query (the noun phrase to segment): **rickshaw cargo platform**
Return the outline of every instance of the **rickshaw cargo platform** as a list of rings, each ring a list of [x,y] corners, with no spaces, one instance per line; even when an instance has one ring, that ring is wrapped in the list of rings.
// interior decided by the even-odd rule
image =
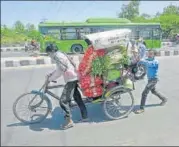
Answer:
[[[105,49],[121,45],[126,46],[127,44],[126,45],[127,40],[131,34],[132,31],[129,29],[117,29],[109,31],[108,31],[96,33],[90,34],[84,36],[86,40],[87,38],[92,44],[95,50],[104,49]]]

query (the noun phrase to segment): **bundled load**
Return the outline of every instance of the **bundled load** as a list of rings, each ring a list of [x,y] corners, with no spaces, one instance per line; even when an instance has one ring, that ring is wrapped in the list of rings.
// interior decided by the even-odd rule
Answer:
[[[111,81],[116,79],[120,77],[121,74],[118,68],[117,70],[115,66],[119,66],[119,64],[124,64],[128,61],[127,56],[127,37],[130,33],[131,31],[127,29],[120,29],[122,30],[117,30],[109,31],[87,35],[85,37],[92,42],[92,45],[88,47],[88,48],[85,53],[84,56],[79,65],[79,69],[78,70],[80,78],[80,86],[82,90],[84,95],[88,97],[98,97],[102,95],[103,91],[103,87],[104,81]]]
[[[103,82],[102,78],[99,76],[94,76],[90,74],[92,70],[92,62],[98,57],[104,56],[105,54],[105,50],[95,51],[93,47],[91,45],[86,51],[82,59],[80,65],[79,63],[79,68],[78,70],[80,78],[80,86],[82,90],[83,88],[83,93],[85,96],[92,97],[97,97],[102,95],[103,90],[102,86]]]
[[[85,36],[84,37],[89,40],[90,40],[93,45],[94,49],[96,50],[105,49],[103,48],[108,49],[110,50],[112,48],[118,48],[118,46],[126,46],[128,42],[128,38],[130,37],[131,31],[130,29],[118,29],[114,30],[102,32],[97,33],[89,34]]]

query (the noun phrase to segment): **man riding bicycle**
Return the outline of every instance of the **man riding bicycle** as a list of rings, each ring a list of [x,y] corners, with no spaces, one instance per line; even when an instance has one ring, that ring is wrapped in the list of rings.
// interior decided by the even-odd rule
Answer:
[[[60,77],[61,76],[63,76],[66,83],[66,84],[62,93],[60,101],[60,105],[66,114],[65,113],[66,124],[63,125],[63,129],[67,129],[68,128],[73,127],[72,115],[71,114],[70,108],[71,98],[72,98],[71,96],[72,94],[75,101],[79,107],[81,112],[82,118],[82,120],[86,120],[88,116],[87,115],[87,111],[84,103],[82,100],[81,94],[80,93],[78,89],[78,76],[76,71],[75,66],[73,62],[66,54],[60,51],[58,51],[57,47],[51,44],[48,47],[47,45],[46,51],[50,58],[55,61],[56,66],[56,70],[55,70],[49,74],[48,73],[49,79],[49,81],[53,81]]]

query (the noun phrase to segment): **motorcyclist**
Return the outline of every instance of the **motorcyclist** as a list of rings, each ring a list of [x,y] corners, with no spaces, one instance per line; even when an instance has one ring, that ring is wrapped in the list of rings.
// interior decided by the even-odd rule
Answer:
[[[28,51],[28,41],[29,40],[25,39],[25,51]]]
[[[130,67],[132,68],[132,72],[134,75],[137,71],[136,72],[137,68],[136,70],[137,64],[139,62],[140,58],[137,47],[135,46],[133,46],[132,51],[131,49],[132,55],[130,59],[131,63],[130,62]]]
[[[130,49],[130,53],[129,60],[128,64],[125,64],[124,67],[126,68],[130,68],[133,75],[134,74],[135,75],[138,71],[138,63],[140,60],[140,56],[138,47],[133,39],[131,42],[130,48],[129,46]],[[133,76],[138,79],[140,77]]]
[[[36,47],[36,43],[35,40],[31,40],[31,45],[34,47]]]
[[[46,51],[46,52],[52,60],[54,60],[56,65],[56,69],[48,75],[49,77],[49,81],[53,81],[60,77],[60,76],[64,76],[64,79],[66,83],[63,91],[61,96],[60,103],[61,108],[63,109],[66,114],[65,115],[66,122],[63,126],[62,125],[63,129],[67,129],[71,127],[73,127],[73,123],[72,116],[70,109],[71,96],[72,94],[75,101],[78,105],[80,109],[82,117],[82,120],[87,120],[87,110],[82,100],[81,94],[80,93],[78,89],[78,76],[76,71],[75,66],[73,62],[66,54],[60,51],[58,51],[57,47],[52,44],[51,44],[47,46]]]
[[[139,51],[140,55],[140,59],[144,59],[146,56],[146,48],[147,50],[146,45],[145,40],[144,42],[142,38],[140,38],[138,44]]]

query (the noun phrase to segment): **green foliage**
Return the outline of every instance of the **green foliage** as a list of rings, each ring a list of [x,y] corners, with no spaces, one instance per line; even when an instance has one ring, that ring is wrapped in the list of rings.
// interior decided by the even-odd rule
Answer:
[[[169,37],[171,38],[177,34],[178,32],[179,34],[179,7],[174,5],[170,5],[168,6],[163,9],[163,13],[159,13],[158,11],[154,17],[151,17],[151,16],[147,14],[143,14],[140,16],[134,17],[132,20],[132,22],[143,23],[141,22],[146,23],[153,23],[151,22],[155,23],[158,22],[162,25],[161,26],[163,33],[162,37],[165,38],[169,38]]]
[[[108,62],[110,62],[108,57],[106,56],[102,57],[98,57],[94,60],[92,62],[92,75],[95,76],[100,76],[104,74],[102,73],[105,73],[110,63]]]
[[[24,33],[25,29],[25,27],[21,21],[16,21],[14,25],[14,30],[18,33]]]
[[[37,30],[33,30],[28,32],[27,33],[28,38],[31,38],[37,41],[40,41],[42,37],[40,33],[41,32],[35,31]]]
[[[122,5],[121,11],[118,15],[118,17],[122,18],[126,18],[130,20],[131,20],[139,15],[139,6],[140,2],[137,0],[133,0],[131,1],[130,1],[128,5]]]
[[[160,48],[161,46],[161,41],[159,40],[145,40],[146,44],[148,49],[156,48]]]
[[[140,16],[146,19],[150,19],[152,17],[148,14],[144,13]]]
[[[168,6],[164,8],[163,13],[164,15],[166,15],[164,14],[169,15],[167,14],[172,15],[174,14],[179,15],[179,6],[176,6],[171,4],[171,5]]]
[[[127,51],[125,47],[124,46],[120,46],[120,50],[119,48],[120,52],[118,53],[122,55],[121,59],[117,62],[114,63],[113,60],[114,60],[113,58],[113,54],[112,56],[108,54],[105,54],[107,55],[101,57],[97,57],[96,59],[92,61],[92,75],[94,76],[98,76],[105,75],[108,70],[115,69],[115,68],[117,65],[121,65],[128,64],[129,58],[127,55]],[[109,53],[112,52],[111,50]]]
[[[179,34],[179,6],[176,6],[171,4],[168,6],[164,8],[162,13],[157,12],[155,16],[151,16],[148,14],[143,14],[139,15],[139,9],[140,1],[138,0],[131,0],[128,5],[123,5],[121,9],[121,11],[118,15],[119,17],[128,19],[135,23],[150,23],[154,22],[152,23],[160,22],[163,33],[163,38],[174,38],[174,37],[178,32]],[[12,44],[25,42],[26,38],[28,40],[34,39],[40,42],[43,38],[41,34],[36,29],[34,25],[29,23],[25,26],[21,21],[17,20],[14,24],[13,28],[9,28],[5,25],[1,25],[1,43],[4,44]],[[151,41],[148,41],[149,47],[149,48],[153,46],[154,44],[159,47],[159,43],[158,42],[154,40],[152,45]],[[54,39],[45,39],[48,40],[53,40],[54,42]]]
[[[36,30],[34,24],[27,23],[29,24],[26,25],[26,29],[29,33],[31,31],[35,31]]]
[[[7,44],[20,43],[25,41],[23,40],[27,37],[25,35],[21,33],[17,33],[15,29],[9,28],[8,27],[4,25],[5,26],[1,26],[1,43],[3,44]]]
[[[161,25],[163,32],[163,37],[166,38],[170,37],[171,36],[176,35],[179,31],[179,15],[175,14],[163,14],[159,17]]]
[[[1,28],[1,43],[4,44],[11,44],[22,43],[26,41],[27,40],[35,39],[36,41],[40,41],[42,38],[42,36],[38,30],[37,31],[34,25],[29,23],[28,23],[25,28],[25,26],[22,22],[18,21],[17,20],[12,28],[8,28],[6,25],[2,25]]]
[[[120,61],[120,65],[121,64],[123,65],[128,64],[129,58],[127,54],[127,51],[125,47],[121,46],[121,51],[122,57]]]

